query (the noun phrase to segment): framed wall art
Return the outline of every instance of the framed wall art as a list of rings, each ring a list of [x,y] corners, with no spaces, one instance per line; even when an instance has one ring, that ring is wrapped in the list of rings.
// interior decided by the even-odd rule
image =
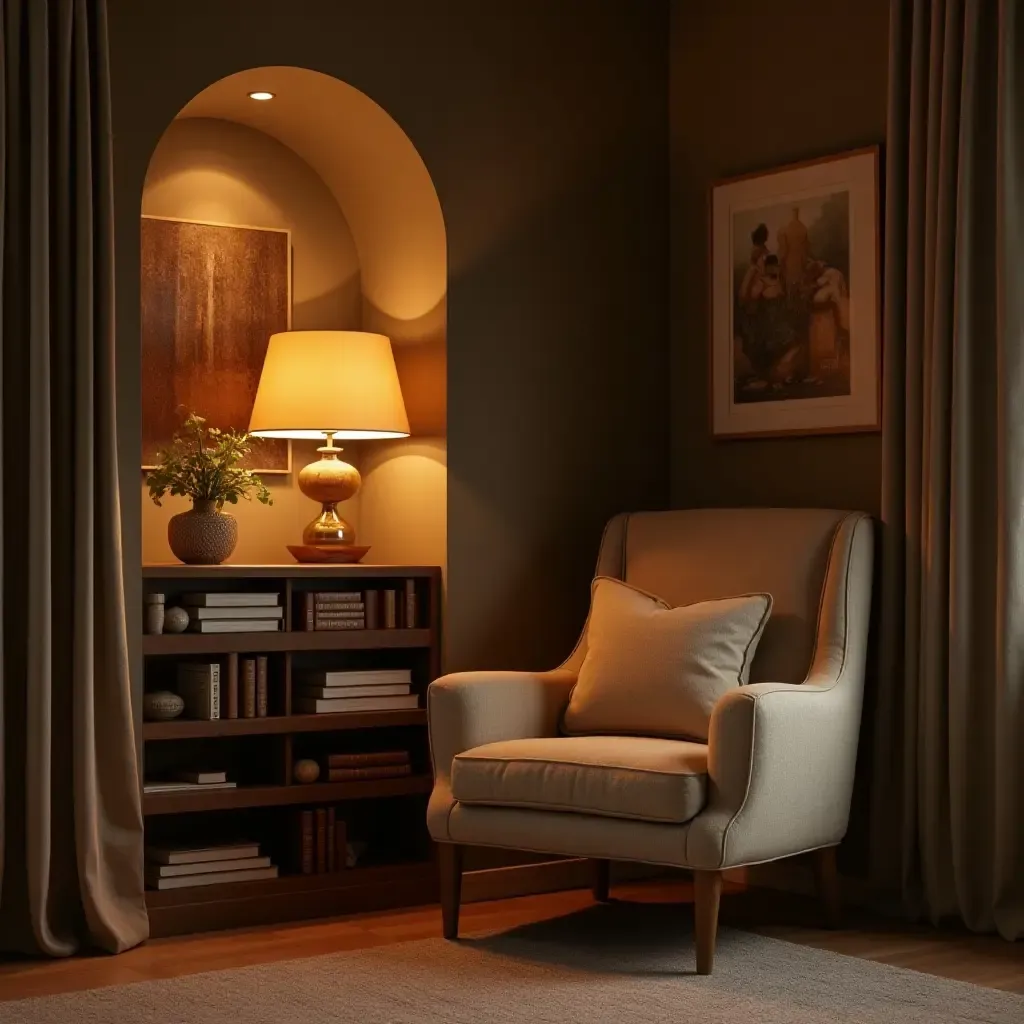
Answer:
[[[711,422],[713,435],[719,438],[870,431],[880,428],[880,294],[879,277],[878,146],[723,181],[712,186],[710,203],[711,261]]]
[[[157,451],[168,443],[190,410],[206,418],[211,426],[247,430],[270,335],[291,328],[291,259],[290,232],[280,229],[246,227],[144,216],[141,225],[141,345],[143,469],[152,468]],[[263,473],[290,473],[291,451],[289,441],[254,439],[250,468]]]

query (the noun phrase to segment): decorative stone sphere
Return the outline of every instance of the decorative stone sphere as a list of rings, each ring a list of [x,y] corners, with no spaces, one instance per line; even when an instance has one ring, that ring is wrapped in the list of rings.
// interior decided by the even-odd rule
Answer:
[[[187,611],[183,608],[176,606],[166,608],[164,613],[163,630],[166,633],[180,633],[185,631],[189,623],[189,616]]]
[[[320,767],[316,760],[310,759],[301,759],[296,761],[293,770],[293,775],[296,782],[304,784],[309,784],[314,782],[318,779],[320,772]]]
[[[171,720],[181,715],[185,707],[185,703],[182,697],[169,691],[155,691],[143,695],[143,715],[146,720],[163,721]]]

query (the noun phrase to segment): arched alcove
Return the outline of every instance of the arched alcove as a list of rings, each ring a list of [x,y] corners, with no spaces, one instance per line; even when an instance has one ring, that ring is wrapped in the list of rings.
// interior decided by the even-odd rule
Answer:
[[[148,167],[142,202],[143,215],[290,230],[292,251],[292,328],[297,329],[362,329],[387,334],[392,340],[413,436],[404,441],[350,442],[346,455],[363,473],[363,488],[343,513],[357,525],[361,542],[372,546],[369,562],[447,565],[446,366],[447,255],[444,221],[434,184],[411,140],[389,114],[362,92],[331,76],[298,67],[273,66],[250,69],[221,79],[196,95],[179,113],[160,140]],[[287,561],[285,544],[294,540],[312,510],[289,476],[267,477],[275,498],[274,507],[242,508],[236,561]],[[157,510],[143,494],[143,561],[167,560],[165,520],[181,508],[172,502]],[[294,469],[314,458],[314,443],[295,442]],[[275,94],[270,102],[253,101],[248,94],[259,89]]]

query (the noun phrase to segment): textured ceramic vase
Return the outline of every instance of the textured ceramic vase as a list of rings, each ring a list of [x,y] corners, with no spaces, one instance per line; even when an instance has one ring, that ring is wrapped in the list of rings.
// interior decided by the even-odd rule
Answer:
[[[231,515],[216,511],[214,501],[194,500],[192,509],[172,517],[168,524],[168,541],[173,554],[181,561],[187,564],[211,565],[219,564],[229,557],[237,544],[238,528],[236,519]]]

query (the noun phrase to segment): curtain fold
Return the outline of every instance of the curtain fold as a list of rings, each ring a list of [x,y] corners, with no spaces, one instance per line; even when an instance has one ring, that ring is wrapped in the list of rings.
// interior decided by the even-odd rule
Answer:
[[[0,344],[2,348],[2,556],[2,787],[0,791],[0,948],[59,956],[89,945],[116,953],[148,937],[142,878],[142,818],[131,708],[122,570],[115,422],[112,155],[105,1],[101,0],[2,0],[0,98]]]
[[[872,856],[876,879],[916,914],[934,921],[959,916],[972,930],[997,931],[1009,940],[1024,936],[1024,292],[1017,277],[1024,268],[1024,211],[1021,206],[1024,31],[1020,0],[892,0],[891,11],[885,243],[886,247],[883,402],[883,542],[881,659],[875,747]]]

